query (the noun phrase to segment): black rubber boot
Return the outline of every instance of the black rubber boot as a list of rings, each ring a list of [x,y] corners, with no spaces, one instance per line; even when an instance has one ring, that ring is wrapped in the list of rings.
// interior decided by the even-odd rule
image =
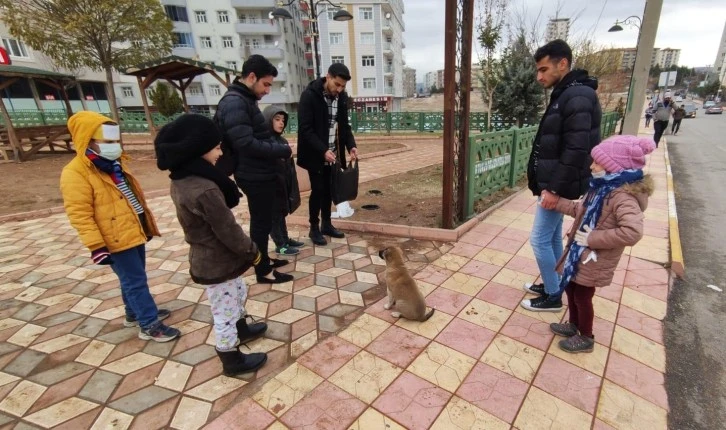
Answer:
[[[264,365],[267,360],[267,354],[263,353],[242,354],[237,348],[231,351],[222,351],[216,350],[218,356],[222,362],[224,375],[228,376],[232,376],[253,371]]]
[[[343,238],[346,236],[345,235],[342,231],[338,230],[334,227],[330,221],[323,221],[321,229],[321,233],[325,235],[327,235],[333,238]]]
[[[248,315],[237,321],[236,326],[239,340],[242,344],[258,338],[264,334],[268,328],[266,323],[262,322],[255,322],[251,316]],[[248,325],[245,318],[250,318],[253,322]]]
[[[317,225],[312,225],[310,229],[309,236],[312,241],[315,245],[323,246],[327,245],[327,242],[320,230],[319,226]]]

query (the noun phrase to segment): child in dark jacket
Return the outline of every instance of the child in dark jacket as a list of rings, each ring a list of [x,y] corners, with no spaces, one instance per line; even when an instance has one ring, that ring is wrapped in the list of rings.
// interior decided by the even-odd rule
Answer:
[[[238,204],[241,195],[235,183],[214,166],[222,153],[220,145],[222,137],[213,121],[201,115],[185,114],[163,127],[154,140],[158,167],[162,170],[170,170],[171,186],[170,192],[177,212],[177,216],[189,245],[190,276],[194,282],[205,286],[213,317],[216,342],[216,351],[222,363],[224,373],[229,376],[252,371],[260,367],[266,362],[267,356],[263,353],[242,354],[237,345],[261,336],[268,329],[265,323],[246,324],[247,315],[244,306],[248,289],[241,275],[251,267],[261,262],[261,255],[255,244],[237,222],[231,209]]]
[[[273,213],[273,219],[271,236],[276,246],[275,250],[278,255],[294,255],[299,253],[299,248],[304,246],[304,243],[290,238],[288,232],[285,217],[293,212],[299,207],[301,199],[294,160],[290,158],[279,160],[279,172],[277,194],[278,207]],[[288,114],[281,106],[271,105],[264,110],[263,114],[275,139],[289,146],[288,142],[282,135],[286,127],[288,119]]]
[[[569,312],[569,323],[550,323],[550,328],[555,334],[567,337],[559,342],[559,347],[569,353],[592,352],[595,344],[593,332],[594,311],[592,300],[596,289],[610,284],[625,247],[635,245],[643,236],[644,214],[648,200],[654,189],[652,177],[643,174],[647,154],[655,149],[654,139],[625,135],[616,135],[603,141],[591,151],[593,162],[591,166],[592,176],[589,190],[581,201],[573,201],[560,197],[555,209],[560,212],[572,216],[575,220],[569,233],[567,247],[557,266],[562,275],[559,291],[567,293]],[[522,307],[529,308],[531,300],[522,300]],[[529,292],[544,293],[530,288]]]

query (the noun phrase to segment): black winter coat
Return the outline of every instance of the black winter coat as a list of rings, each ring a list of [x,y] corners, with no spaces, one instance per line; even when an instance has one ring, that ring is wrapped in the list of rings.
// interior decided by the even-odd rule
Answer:
[[[307,170],[320,171],[325,163],[324,155],[328,148],[329,123],[328,106],[323,94],[323,86],[326,78],[320,78],[310,83],[301,96],[298,106],[298,157],[297,164]],[[348,119],[348,97],[347,92],[339,93],[337,107],[338,136],[341,147],[345,147],[349,152],[356,145]],[[345,164],[345,151],[339,151],[338,158],[343,166]]]
[[[540,195],[543,190],[548,190],[568,199],[574,200],[582,196],[588,188],[591,175],[590,166],[592,162],[590,151],[601,141],[600,128],[602,112],[596,92],[597,80],[588,76],[587,71],[581,70],[573,70],[566,75],[554,88],[546,111],[540,123],[537,135],[534,142],[528,165],[528,186],[534,195]]]
[[[291,154],[291,148],[274,139],[266,122],[258,106],[256,97],[244,84],[232,83],[218,105],[215,119],[223,135],[223,148],[231,148],[233,153],[235,165],[234,176],[238,184],[242,181],[251,181],[255,182],[274,181],[278,171],[277,160],[281,158],[289,158]],[[224,171],[226,166],[217,164]]]

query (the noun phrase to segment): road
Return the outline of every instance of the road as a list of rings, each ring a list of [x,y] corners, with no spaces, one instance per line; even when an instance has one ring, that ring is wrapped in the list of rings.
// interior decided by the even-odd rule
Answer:
[[[726,417],[726,299],[726,139],[726,115],[707,115],[699,108],[696,119],[683,119],[680,132],[675,136],[667,135],[668,144],[675,184],[676,201],[686,270],[684,279],[675,281],[668,302],[668,313],[665,323],[665,336],[667,363],[666,386],[670,403],[669,428],[678,430],[723,428]],[[706,285],[714,285],[725,291],[719,293]]]

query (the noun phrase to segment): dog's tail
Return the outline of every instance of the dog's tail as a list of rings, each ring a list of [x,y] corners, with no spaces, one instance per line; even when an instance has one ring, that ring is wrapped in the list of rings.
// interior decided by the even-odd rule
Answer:
[[[433,314],[435,310],[436,309],[432,307],[430,311],[426,314],[425,314],[423,319],[420,321],[427,321]]]

